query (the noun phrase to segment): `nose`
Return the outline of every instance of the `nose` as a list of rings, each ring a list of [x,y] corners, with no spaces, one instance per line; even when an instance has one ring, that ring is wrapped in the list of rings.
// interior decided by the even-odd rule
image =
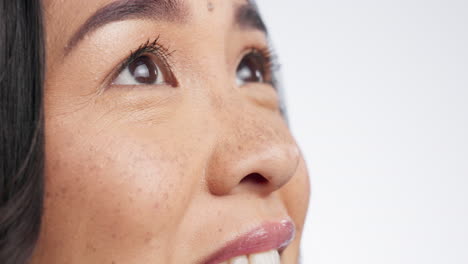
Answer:
[[[287,183],[293,176],[299,163],[300,154],[297,146],[284,122],[278,116],[272,119],[263,118],[253,113],[245,113],[241,114],[237,113],[231,113],[228,118],[224,118],[222,122],[224,128],[219,135],[207,167],[205,176],[209,191],[213,194],[218,196],[244,192],[256,193],[262,195],[266,195],[277,190]]]

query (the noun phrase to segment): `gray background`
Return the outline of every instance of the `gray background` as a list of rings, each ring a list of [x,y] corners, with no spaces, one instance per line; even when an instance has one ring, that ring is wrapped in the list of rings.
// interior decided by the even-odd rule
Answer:
[[[271,31],[271,35],[281,59],[292,130],[304,152],[311,173],[312,193],[303,246],[304,264],[385,263],[437,263],[468,264],[468,15],[468,0],[442,0],[330,0],[316,1],[294,0],[257,0]]]

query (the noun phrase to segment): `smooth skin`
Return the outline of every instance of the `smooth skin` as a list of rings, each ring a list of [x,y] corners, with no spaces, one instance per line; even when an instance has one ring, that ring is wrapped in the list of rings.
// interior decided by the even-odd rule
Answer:
[[[33,264],[86,264],[199,263],[229,241],[267,221],[292,220],[297,228],[296,238],[282,255],[282,263],[293,264],[298,262],[301,236],[308,204],[309,190],[308,176],[304,161],[278,106],[278,93],[271,85],[264,83],[250,83],[239,86],[236,82],[236,70],[247,49],[267,47],[267,36],[259,30],[241,28],[233,23],[236,6],[247,3],[242,0],[182,0],[187,12],[183,22],[131,19],[106,25],[90,33],[66,55],[68,39],[98,9],[116,0],[44,0],[47,60],[45,95],[46,137],[46,186],[45,209],[41,234],[32,260]],[[177,85],[116,85],[108,80],[133,49],[158,36],[160,44],[174,51],[169,60]]]

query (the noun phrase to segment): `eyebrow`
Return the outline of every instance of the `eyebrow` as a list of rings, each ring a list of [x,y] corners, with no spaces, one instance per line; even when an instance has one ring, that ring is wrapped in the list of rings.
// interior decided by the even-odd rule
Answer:
[[[236,11],[235,19],[235,23],[239,25],[243,29],[252,29],[261,31],[267,34],[267,30],[266,26],[261,17],[256,4],[252,1],[248,1],[248,3],[239,6]]]
[[[65,47],[65,56],[67,56],[80,41],[88,34],[107,24],[118,21],[133,19],[140,19],[163,20],[178,23],[184,22],[188,16],[188,8],[183,4],[184,0],[117,0],[99,9],[91,16],[85,22],[72,36]],[[242,29],[252,29],[259,30],[267,34],[267,29],[262,19],[254,2],[248,1],[247,3],[237,7],[235,13],[235,24],[239,25]]]
[[[182,21],[186,15],[185,9],[179,0],[117,0],[99,9],[91,16],[85,22],[72,36],[65,47],[65,56],[88,34],[107,24],[118,21],[133,19],[141,19],[164,20],[173,22]]]

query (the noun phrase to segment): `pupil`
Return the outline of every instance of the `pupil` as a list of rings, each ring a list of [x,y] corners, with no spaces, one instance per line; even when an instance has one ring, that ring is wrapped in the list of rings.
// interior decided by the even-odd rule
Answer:
[[[255,59],[248,55],[241,62],[238,67],[237,73],[239,81],[242,83],[259,82],[264,82],[262,72],[259,66],[257,61],[255,61]]]
[[[156,82],[158,75],[157,69],[153,61],[147,56],[143,56],[138,58],[133,62],[129,65],[129,68],[130,72],[137,82],[144,84],[152,84]]]

